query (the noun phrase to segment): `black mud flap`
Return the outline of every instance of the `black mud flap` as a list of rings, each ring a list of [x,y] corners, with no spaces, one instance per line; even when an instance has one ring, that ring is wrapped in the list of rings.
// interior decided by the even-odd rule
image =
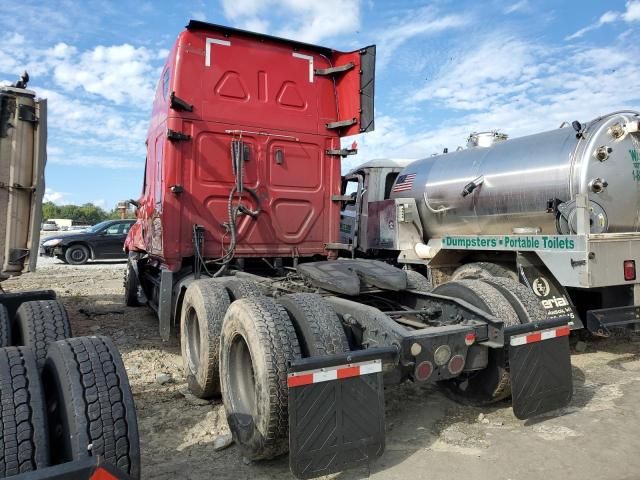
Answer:
[[[291,366],[288,380],[289,388],[289,421],[290,469],[297,478],[306,479],[322,476],[367,464],[382,455],[385,445],[384,410],[384,396],[382,364],[385,349],[371,349],[346,355],[308,358],[296,362]]]
[[[511,381],[513,410],[516,417],[523,420],[566,406],[572,398],[573,389],[569,342],[570,327],[567,325],[550,327],[522,333],[522,328],[531,326],[526,324],[505,329],[505,338],[508,338],[508,355]]]

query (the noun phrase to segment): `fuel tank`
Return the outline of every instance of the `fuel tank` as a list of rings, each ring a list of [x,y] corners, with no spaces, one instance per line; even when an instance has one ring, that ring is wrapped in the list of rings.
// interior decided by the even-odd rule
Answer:
[[[506,140],[496,134],[496,142],[469,142],[470,148],[418,160],[408,165],[398,177],[392,189],[391,198],[415,197],[419,207],[422,224],[427,238],[446,235],[535,233],[546,234],[570,234],[576,231],[575,195],[583,193],[589,197],[592,233],[640,231],[640,155],[639,112],[623,111],[605,115],[585,124],[577,122],[557,129],[524,137]]]

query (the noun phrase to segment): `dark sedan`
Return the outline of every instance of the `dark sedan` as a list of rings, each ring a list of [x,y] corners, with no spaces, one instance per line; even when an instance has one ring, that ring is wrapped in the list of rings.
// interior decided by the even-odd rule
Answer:
[[[122,248],[128,232],[135,220],[109,220],[97,224],[81,232],[58,234],[50,236],[42,241],[39,255],[56,257],[72,265],[78,265],[86,263],[90,259],[122,259],[127,258]]]

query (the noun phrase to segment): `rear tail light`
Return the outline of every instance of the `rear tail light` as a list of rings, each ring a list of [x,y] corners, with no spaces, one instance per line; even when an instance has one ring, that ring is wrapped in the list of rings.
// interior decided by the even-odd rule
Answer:
[[[460,373],[463,369],[465,364],[465,360],[463,356],[459,355],[455,355],[450,359],[448,366],[450,373],[456,375]]]
[[[432,375],[433,371],[433,365],[428,361],[423,361],[416,366],[414,373],[415,377],[417,381],[425,381]]]
[[[636,270],[635,261],[633,260],[625,260],[623,264],[624,276],[625,281],[631,281],[636,280]]]
[[[465,344],[468,346],[472,345],[475,341],[476,337],[474,332],[469,332],[471,333],[467,333],[465,337]]]

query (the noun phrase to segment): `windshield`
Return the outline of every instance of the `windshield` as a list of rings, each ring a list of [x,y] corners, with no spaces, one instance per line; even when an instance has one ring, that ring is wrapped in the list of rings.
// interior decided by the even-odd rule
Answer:
[[[95,233],[99,231],[106,226],[112,222],[110,221],[103,221],[86,229],[87,232]]]

